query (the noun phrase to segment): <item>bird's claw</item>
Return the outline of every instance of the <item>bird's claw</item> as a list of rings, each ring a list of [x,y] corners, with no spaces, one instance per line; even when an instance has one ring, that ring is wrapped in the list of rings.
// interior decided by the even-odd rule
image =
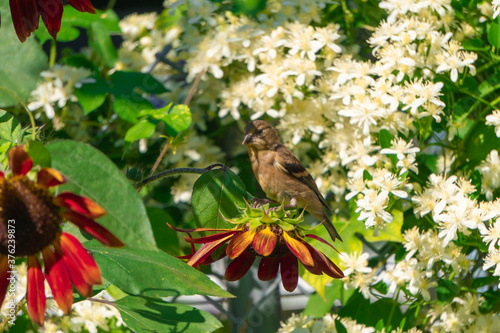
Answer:
[[[252,199],[252,208],[258,208],[266,204],[274,202],[273,200],[259,198],[256,198]]]

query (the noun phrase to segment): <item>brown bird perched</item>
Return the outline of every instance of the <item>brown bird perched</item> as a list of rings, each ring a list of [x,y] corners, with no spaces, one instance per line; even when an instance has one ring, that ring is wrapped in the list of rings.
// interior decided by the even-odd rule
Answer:
[[[325,212],[325,208],[332,213],[325,200],[312,177],[296,156],[283,145],[276,129],[267,122],[262,120],[254,120],[245,127],[245,136],[242,144],[248,146],[253,171],[262,189],[270,200],[256,200],[260,204],[271,202],[284,203],[284,208],[295,207],[304,207],[314,217],[323,222],[333,241],[337,239],[343,241]]]

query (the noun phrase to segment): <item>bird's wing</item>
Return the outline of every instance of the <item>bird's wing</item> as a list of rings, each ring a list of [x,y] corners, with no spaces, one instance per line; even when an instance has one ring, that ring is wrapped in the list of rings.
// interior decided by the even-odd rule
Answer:
[[[301,182],[309,187],[317,196],[325,208],[331,213],[332,212],[323,196],[319,190],[314,180],[310,174],[307,170],[302,164],[297,157],[284,146],[280,145],[276,150],[278,154],[275,161],[275,166],[278,170],[295,178]]]

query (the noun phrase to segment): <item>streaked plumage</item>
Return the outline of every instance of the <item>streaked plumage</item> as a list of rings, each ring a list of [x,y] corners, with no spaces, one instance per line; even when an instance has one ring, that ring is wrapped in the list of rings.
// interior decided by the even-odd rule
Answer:
[[[283,145],[276,129],[264,120],[256,120],[245,126],[245,137],[242,144],[248,146],[253,171],[260,185],[268,198],[280,203],[284,202],[288,207],[305,207],[308,212],[323,223],[333,240],[337,239],[342,240],[326,213],[325,208],[332,213],[311,175],[294,154]]]

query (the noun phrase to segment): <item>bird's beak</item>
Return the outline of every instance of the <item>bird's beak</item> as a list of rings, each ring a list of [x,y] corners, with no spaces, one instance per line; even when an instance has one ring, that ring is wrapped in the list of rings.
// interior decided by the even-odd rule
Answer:
[[[252,138],[250,134],[246,134],[242,143],[242,145],[246,145],[252,141]]]

